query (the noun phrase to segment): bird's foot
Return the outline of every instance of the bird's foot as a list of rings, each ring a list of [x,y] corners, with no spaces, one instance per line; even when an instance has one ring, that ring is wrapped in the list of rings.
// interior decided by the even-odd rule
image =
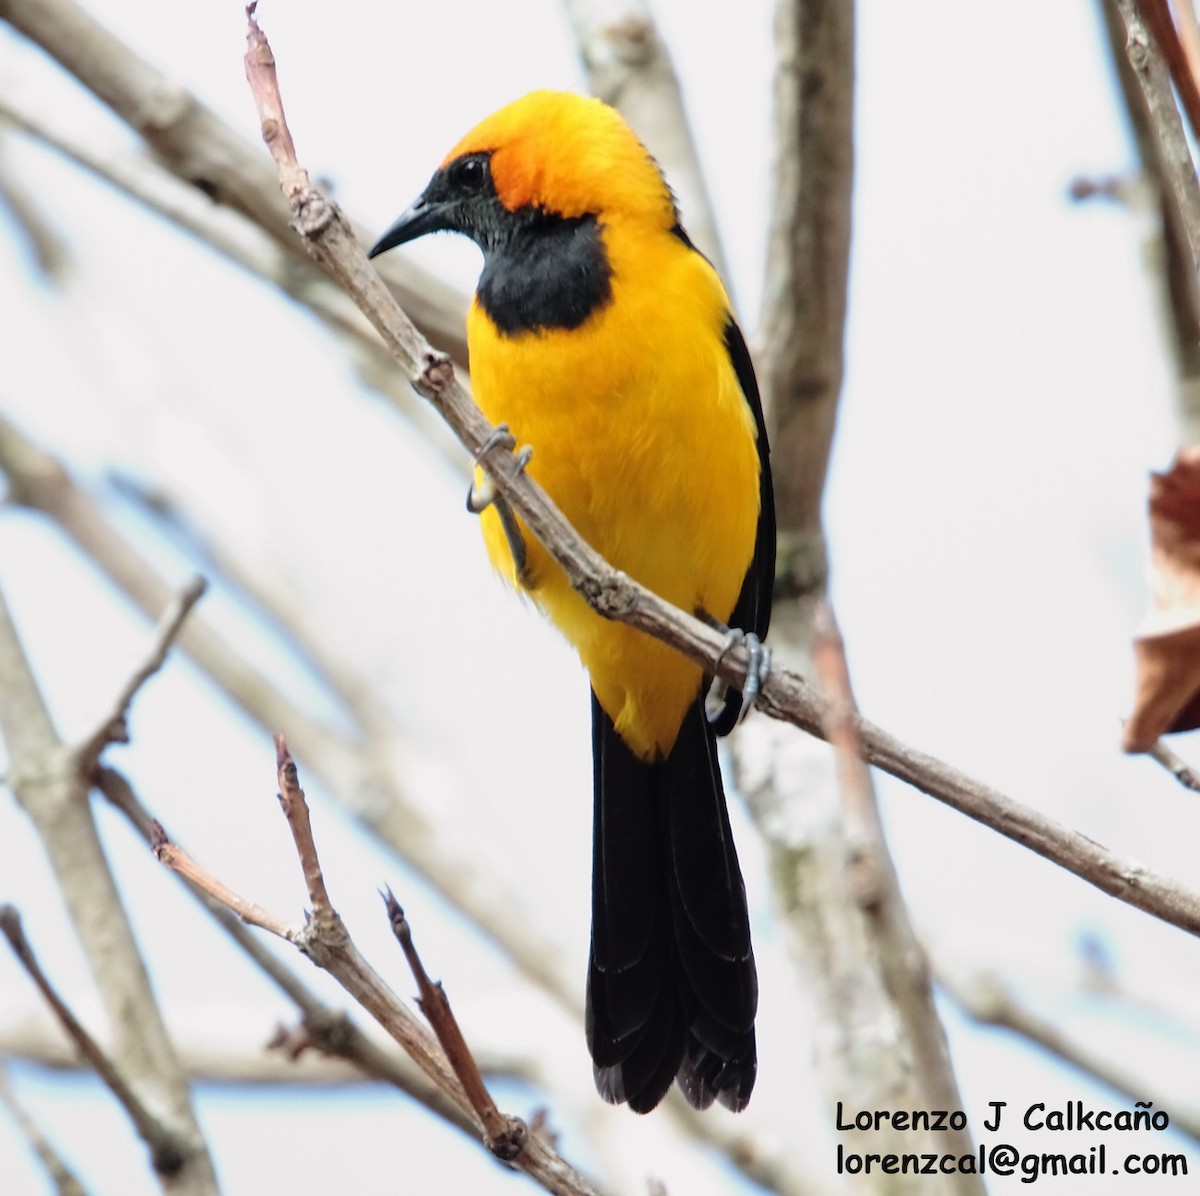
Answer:
[[[489,507],[494,507],[500,519],[514,564],[514,576],[523,589],[533,589],[533,582],[528,566],[528,555],[524,537],[515,514],[507,500],[501,495],[489,473],[483,472],[469,487],[466,504],[469,513],[479,515]],[[476,466],[490,453],[499,448],[512,452],[517,446],[507,424],[499,424],[487,437],[475,455]],[[515,452],[515,462],[518,472],[524,471],[533,455],[532,445],[525,445]]]
[[[742,699],[736,722],[741,722],[761,692],[770,670],[772,655],[771,647],[764,643],[756,634],[736,628],[731,628],[726,631],[725,641],[714,663],[718,665],[729,651],[740,644],[744,644],[748,658],[746,681],[742,689]],[[724,712],[726,697],[729,687],[723,679],[717,678],[710,688],[705,700],[705,712],[710,723],[716,723]]]
[[[487,507],[503,501],[490,475],[484,473],[477,481],[473,481],[468,491],[467,508],[470,513],[481,514]],[[475,465],[479,465],[485,457],[498,448],[512,451],[516,449],[516,441],[506,423],[501,423],[491,431],[474,456]],[[518,472],[524,471],[533,456],[532,445],[525,445],[515,452],[515,462]]]

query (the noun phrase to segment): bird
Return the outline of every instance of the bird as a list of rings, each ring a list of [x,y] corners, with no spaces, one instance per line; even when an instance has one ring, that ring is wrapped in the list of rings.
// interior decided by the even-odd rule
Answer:
[[[609,563],[671,603],[748,643],[753,665],[763,659],[775,566],[775,518],[766,427],[751,357],[721,279],[683,229],[675,198],[658,165],[616,109],[595,98],[542,89],[490,114],[451,149],[423,191],[369,251],[372,257],[433,231],[463,233],[482,249],[483,265],[467,319],[469,363],[475,400],[492,423],[528,447],[521,461],[574,527]],[[693,1107],[746,1108],[755,1082],[758,987],[745,890],[728,816],[715,742],[739,721],[746,698],[732,687],[721,690],[703,668],[643,632],[595,613],[542,546],[485,483],[478,466],[468,506],[479,513],[487,552],[494,567],[537,605],[576,649],[590,679],[594,793],[592,904],[585,1024],[597,1090],[606,1101],[648,1113],[676,1082]]]

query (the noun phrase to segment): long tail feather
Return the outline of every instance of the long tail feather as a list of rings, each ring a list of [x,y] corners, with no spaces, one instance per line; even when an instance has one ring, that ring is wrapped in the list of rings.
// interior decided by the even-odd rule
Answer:
[[[676,1077],[691,1104],[703,1109],[717,1099],[735,1111],[748,1103],[756,1072],[754,1028],[757,987],[744,888],[730,829],[712,731],[699,698],[689,711],[668,758],[649,764],[632,754],[593,695],[593,733],[595,800],[592,939],[588,977],[587,1034],[600,1094],[642,1113],[657,1106]]]

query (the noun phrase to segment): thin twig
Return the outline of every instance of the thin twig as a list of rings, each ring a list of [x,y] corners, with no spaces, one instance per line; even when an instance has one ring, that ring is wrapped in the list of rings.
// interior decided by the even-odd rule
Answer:
[[[24,933],[19,913],[11,904],[0,907],[0,929],[17,958],[40,992],[64,1030],[125,1110],[139,1135],[150,1149],[153,1166],[159,1174],[169,1176],[178,1172],[187,1158],[188,1146],[149,1107],[139,1096],[123,1071],[92,1037],[76,1017],[42,970]]]
[[[157,859],[167,868],[226,906],[244,922],[260,928],[288,941],[296,941],[301,933],[294,930],[285,922],[261,907],[241,897],[204,869],[183,849],[169,840],[161,824],[154,824],[150,845]]]
[[[1175,368],[1175,403],[1183,443],[1190,443],[1200,437],[1200,285],[1175,189],[1169,181],[1162,135],[1150,108],[1142,83],[1131,66],[1128,51],[1128,30],[1116,0],[1099,0],[1100,14],[1109,51],[1140,159],[1140,170],[1132,181],[1118,185],[1112,195],[1122,201],[1143,227],[1145,243],[1141,257],[1159,299],[1158,313]]]
[[[300,1028],[306,1044],[333,1059],[344,1060],[354,1066],[356,1075],[370,1077],[391,1084],[464,1132],[475,1135],[475,1126],[402,1052],[388,1050],[368,1037],[344,1013],[329,1006],[254,934],[236,912],[237,896],[230,905],[217,900],[177,871],[182,883],[232,940],[296,1007],[301,1016]],[[126,779],[110,768],[101,768],[96,783],[106,798],[120,810],[149,844],[153,844],[162,826],[146,811]],[[196,1074],[196,1062],[184,1059],[192,1076]],[[289,1040],[294,1047],[299,1040],[294,1033]],[[303,1074],[296,1082],[306,1082]]]
[[[293,836],[310,900],[313,920],[334,922],[338,917],[331,904],[319,861],[305,794],[299,784],[296,765],[288,748],[285,736],[279,732],[274,738],[279,789],[278,798]]]
[[[874,724],[862,720],[862,734],[867,760],[931,796],[1055,863],[1113,897],[1194,934],[1200,936],[1200,894],[1134,860],[1123,858],[1094,840],[1009,797],[935,757],[904,744]]]
[[[294,926],[237,894],[195,860],[167,839],[159,827],[150,844],[161,863],[245,920],[292,944],[339,981],[381,1024],[434,1082],[454,1093],[458,1085],[437,1050],[437,1046],[404,1005],[358,955],[337,914],[330,909],[320,924],[314,919],[303,926]],[[457,1100],[466,1106],[461,1090],[457,1089]]]
[[[517,1157],[524,1148],[529,1136],[529,1129],[521,1119],[501,1113],[486,1087],[479,1068],[454,1015],[442,983],[431,981],[416,950],[409,925],[403,910],[388,888],[382,893],[391,928],[405,955],[419,990],[418,1005],[433,1029],[446,1056],[484,1130],[485,1143],[498,1158],[507,1162]]]
[[[287,206],[280,201],[276,178],[255,147],[189,92],[130,49],[73,0],[0,0],[0,17],[33,41],[127,123],[181,179],[203,192],[212,201],[225,204],[247,216],[289,252],[296,252]],[[388,282],[440,343],[451,347],[457,360],[465,361],[465,306],[462,296],[447,284],[399,256],[382,267]]]
[[[224,884],[191,859],[156,837],[155,851],[168,867],[185,866],[189,880],[218,901],[227,902],[241,917],[245,911],[252,912],[256,924],[293,944],[341,985],[408,1054],[415,1064],[463,1111],[471,1115],[478,1132],[483,1133],[465,1091],[438,1044],[365,959],[331,904],[320,868],[305,799],[286,743],[280,735],[276,742],[281,804],[290,826],[314,911],[303,927],[294,927],[235,895]],[[564,1196],[595,1196],[596,1189],[542,1139],[528,1135],[510,1162],[551,1192]]]
[[[1143,1075],[1134,1074],[1113,1063],[1108,1051],[1099,1051],[1049,1020],[1021,1001],[998,974],[984,971],[964,978],[939,965],[937,972],[937,984],[977,1023],[1007,1029],[1133,1100],[1152,1103],[1155,1108],[1168,1110],[1172,1128],[1200,1143],[1200,1108],[1189,1108],[1154,1091]]]
[[[1177,12],[1188,7],[1190,2],[1182,4],[1177,0],[1136,0],[1138,10],[1157,46],[1194,135],[1200,132],[1200,91],[1187,45],[1172,14],[1172,8]]]
[[[11,169],[5,152],[8,139],[8,121],[0,119],[0,209],[6,210],[31,252],[32,259],[43,278],[52,282],[62,282],[71,265],[71,257],[61,236],[51,225],[38,197],[34,197]],[[0,118],[4,106],[0,103]]]
[[[86,1189],[54,1146],[19,1102],[9,1082],[3,1062],[0,1057],[0,1105],[4,1106],[46,1172],[57,1196],[87,1196]]]
[[[89,776],[95,768],[104,749],[111,743],[129,743],[127,716],[133,701],[141,687],[161,669],[172,646],[180,633],[189,614],[206,590],[206,580],[196,575],[185,585],[163,613],[154,631],[150,648],[145,659],[134,671],[122,687],[109,710],[101,719],[95,729],[74,748],[81,773]]]
[[[1200,792],[1200,774],[1160,739],[1145,754],[1169,771],[1181,785],[1194,792]]]

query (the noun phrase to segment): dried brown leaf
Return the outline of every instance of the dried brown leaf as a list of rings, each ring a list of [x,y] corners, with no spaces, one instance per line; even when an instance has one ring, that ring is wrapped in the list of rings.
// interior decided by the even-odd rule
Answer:
[[[1163,734],[1200,728],[1200,447],[1182,450],[1169,471],[1151,476],[1149,514],[1151,537],[1151,608],[1134,642],[1137,672],[1137,694],[1134,710],[1124,728],[1123,748],[1130,752],[1147,751]]]

